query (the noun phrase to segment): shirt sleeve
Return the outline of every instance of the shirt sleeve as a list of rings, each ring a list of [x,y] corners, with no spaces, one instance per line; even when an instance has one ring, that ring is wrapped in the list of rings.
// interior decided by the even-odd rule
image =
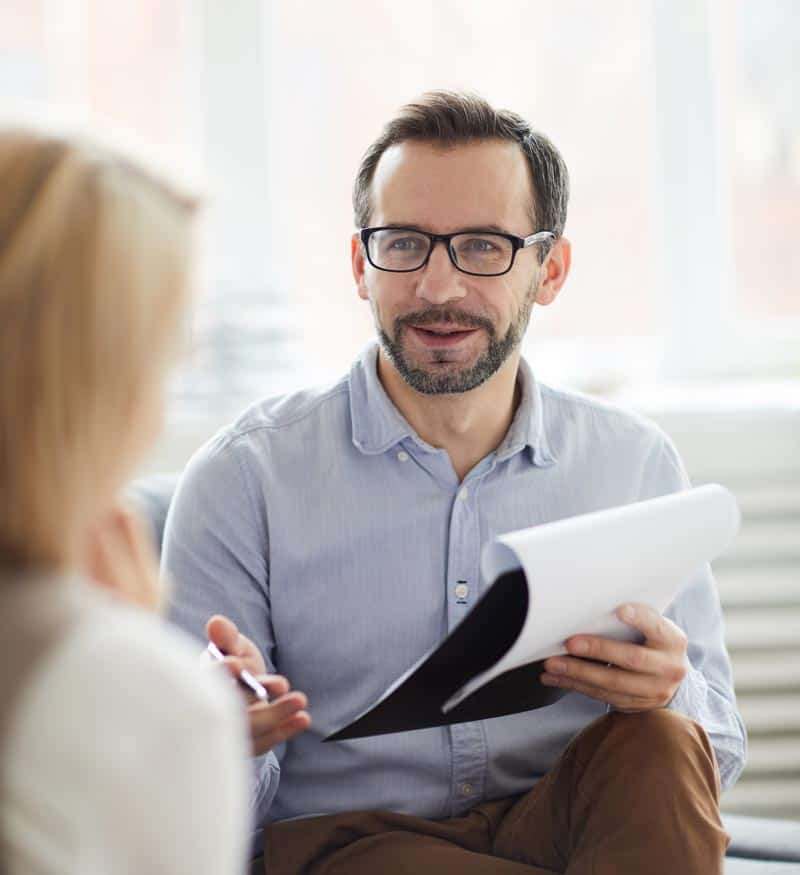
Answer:
[[[718,592],[710,567],[707,563],[687,583],[664,614],[682,628],[688,638],[687,652],[690,669],[669,706],[701,724],[709,735],[717,758],[723,791],[733,785],[743,770],[746,759],[746,732],[736,704],[731,664],[724,641],[724,625]],[[676,450],[666,436],[660,435],[649,456],[643,475],[641,500],[689,488],[690,482]]]
[[[162,565],[171,583],[169,618],[192,635],[205,642],[205,624],[216,613],[224,614],[235,622],[241,632],[253,641],[264,657],[268,672],[275,672],[274,657],[275,644],[270,612],[267,514],[262,502],[256,501],[240,453],[245,447],[222,435],[193,457],[179,483],[167,517]],[[251,758],[251,799],[256,829],[267,823],[269,809],[277,791],[280,773],[279,760],[285,750],[282,744],[267,755]]]

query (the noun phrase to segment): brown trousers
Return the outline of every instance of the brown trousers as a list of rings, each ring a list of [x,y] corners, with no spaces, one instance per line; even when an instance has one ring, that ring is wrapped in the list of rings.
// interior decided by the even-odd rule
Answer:
[[[275,875],[463,875],[625,875],[629,873],[656,875],[715,875],[721,873],[728,840],[718,815],[719,779],[713,750],[703,727],[672,711],[662,710],[640,714],[613,713],[596,720],[572,740],[548,774],[524,795],[480,804],[465,816],[439,821],[381,811],[364,811],[273,823],[265,832],[265,865],[253,870]]]

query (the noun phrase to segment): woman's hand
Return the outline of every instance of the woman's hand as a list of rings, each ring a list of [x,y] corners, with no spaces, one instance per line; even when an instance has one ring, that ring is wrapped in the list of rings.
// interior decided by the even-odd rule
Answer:
[[[85,543],[82,570],[91,580],[123,601],[153,611],[160,611],[165,603],[166,589],[160,576],[158,556],[146,521],[128,504],[120,502],[102,515],[89,532]]]

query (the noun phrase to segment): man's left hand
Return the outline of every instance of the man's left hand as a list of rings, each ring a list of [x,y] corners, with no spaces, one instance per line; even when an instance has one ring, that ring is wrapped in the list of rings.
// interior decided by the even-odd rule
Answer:
[[[629,604],[618,608],[618,618],[641,632],[646,640],[641,645],[597,636],[579,635],[567,640],[568,655],[552,657],[546,660],[542,682],[547,685],[576,691],[605,702],[624,712],[638,712],[667,707],[688,671],[687,636],[678,626],[649,606],[642,604]]]

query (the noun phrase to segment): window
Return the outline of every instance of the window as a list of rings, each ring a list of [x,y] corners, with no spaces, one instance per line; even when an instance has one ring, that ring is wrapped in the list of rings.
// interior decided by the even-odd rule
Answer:
[[[768,0],[757,5],[740,0],[724,9],[720,26],[729,36],[730,47],[723,63],[724,98],[731,107],[729,122],[731,207],[736,277],[734,309],[739,335],[750,339],[746,365],[753,369],[778,371],[796,361],[800,335],[800,248],[797,244],[797,230],[800,226],[800,112],[795,85],[800,79],[800,8],[790,0]],[[755,337],[763,338],[765,342],[753,350]]]
[[[543,378],[605,392],[642,380],[797,375],[800,371],[800,253],[794,241],[800,213],[800,105],[796,99],[800,16],[793,0],[725,3],[720,0],[619,0],[613,4],[511,0],[501,4],[462,0],[355,3],[193,2],[186,0],[9,0],[0,11],[0,95],[76,106],[100,122],[119,124],[203,170],[211,196],[206,238],[207,288],[199,311],[196,355],[176,384],[176,416],[225,419],[255,397],[341,374],[373,331],[369,308],[356,297],[349,268],[350,190],[361,153],[400,104],[431,87],[466,88],[520,112],[555,140],[571,168],[572,196],[566,233],[574,243],[574,270],[559,300],[551,308],[535,308],[525,349]],[[303,244],[315,239],[313,258]]]

